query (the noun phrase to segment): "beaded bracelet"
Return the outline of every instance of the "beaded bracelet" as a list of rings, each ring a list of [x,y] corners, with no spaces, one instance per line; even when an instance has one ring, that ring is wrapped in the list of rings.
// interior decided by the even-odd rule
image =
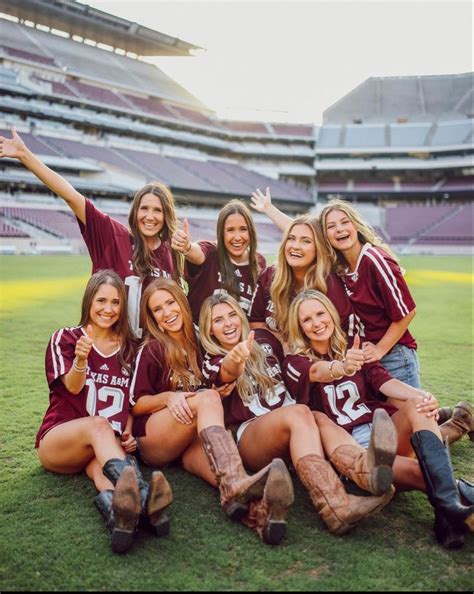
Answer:
[[[87,362],[83,367],[79,367],[77,364],[77,362],[76,357],[73,361],[73,368],[76,372],[81,373],[85,372],[87,369]]]
[[[356,374],[357,370],[353,370],[352,373],[350,373],[346,372],[345,368],[344,364],[345,366],[346,359],[343,359],[342,364],[342,366],[344,373],[345,376],[350,377],[354,376]]]
[[[333,369],[334,364],[338,363],[338,360],[332,360],[329,365],[329,369],[328,369],[330,376],[332,380],[337,380],[341,379],[344,375],[344,373],[337,377],[333,374],[332,367]]]
[[[192,248],[193,244],[191,243],[190,242],[189,248],[184,252],[182,252],[183,257],[184,256],[187,256],[190,252]]]

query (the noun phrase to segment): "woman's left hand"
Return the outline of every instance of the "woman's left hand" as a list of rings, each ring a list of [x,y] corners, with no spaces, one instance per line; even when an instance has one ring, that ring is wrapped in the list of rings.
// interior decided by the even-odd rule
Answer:
[[[128,453],[134,452],[137,448],[137,441],[135,437],[128,431],[124,431],[121,436],[121,444],[123,449]]]
[[[384,356],[378,346],[369,341],[367,341],[362,344],[362,349],[364,356],[364,362],[369,363],[378,361]]]
[[[432,417],[437,421],[439,417],[439,404],[436,398],[432,394],[428,392],[424,392],[423,396],[418,397],[418,402],[416,405],[417,412],[421,414],[426,414],[426,417]]]

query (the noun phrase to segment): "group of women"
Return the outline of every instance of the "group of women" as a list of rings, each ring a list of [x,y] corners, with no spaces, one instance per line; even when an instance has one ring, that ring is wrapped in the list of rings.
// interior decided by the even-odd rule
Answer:
[[[46,372],[51,401],[35,441],[40,461],[47,470],[60,473],[86,472],[98,491],[95,502],[110,529],[112,551],[122,553],[131,548],[140,521],[161,537],[169,532],[167,509],[172,500],[171,488],[162,471],[154,471],[146,482],[133,454],[138,448],[142,462],[158,468],[180,458],[183,468],[219,489],[221,503],[228,517],[254,529],[266,544],[279,544],[285,536],[287,515],[294,498],[292,480],[286,464],[291,463],[325,525],[333,534],[342,534],[390,502],[396,488],[425,490],[435,511],[435,532],[439,541],[448,548],[463,546],[465,532],[474,528],[471,484],[455,480],[443,438],[454,440],[469,429],[471,411],[463,405],[440,427],[437,422],[439,406],[435,396],[420,389],[416,343],[408,328],[416,308],[396,259],[350,204],[338,199],[328,203],[318,219],[307,215],[291,220],[272,205],[269,190],[252,194],[252,207],[270,217],[284,231],[276,264],[269,267],[257,248],[256,230],[249,209],[240,200],[232,200],[219,211],[216,241],[192,241],[187,220],[179,227],[172,194],[164,184],[150,183],[136,193],[129,213],[129,229],[105,214],[31,153],[13,128],[11,138],[0,137],[0,157],[16,158],[68,204],[76,216],[92,260],[93,272],[85,290],[79,325],[55,331],[46,350]],[[370,496],[348,494],[340,476],[349,478]]]

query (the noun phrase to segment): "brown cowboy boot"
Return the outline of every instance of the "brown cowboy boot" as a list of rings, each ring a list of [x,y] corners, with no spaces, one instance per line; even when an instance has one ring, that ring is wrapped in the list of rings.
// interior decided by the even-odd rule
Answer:
[[[392,466],[395,459],[398,445],[397,431],[387,412],[383,409],[377,409],[374,413],[372,430],[368,450],[356,444],[341,445],[332,452],[329,459],[339,472],[353,481],[361,488],[375,495],[380,495],[389,491],[392,483]]]
[[[393,487],[385,494],[379,497],[359,497],[347,494],[342,483],[329,463],[320,456],[312,453],[299,459],[296,466],[296,471],[303,484],[308,491],[314,505],[331,533],[338,535],[345,534],[359,522],[366,517],[374,514],[383,508],[392,498],[395,492]]]
[[[451,407],[440,407],[438,411],[438,418],[437,422],[439,426],[449,420],[452,416],[453,412],[453,408]]]
[[[472,421],[473,417],[471,403],[461,401],[454,407],[451,419],[447,421],[440,426],[440,429],[443,441],[451,444],[459,440],[467,433],[471,433],[472,427]]]
[[[208,458],[212,470],[215,474],[220,492],[221,504],[229,517],[235,521],[240,521],[247,512],[249,501],[253,499],[262,499],[266,482],[271,465],[269,464],[258,472],[251,476],[246,473],[236,444],[231,433],[221,426],[215,425],[201,430],[200,437],[204,451]]]
[[[291,478],[285,465],[281,459],[274,459],[269,472],[262,499],[249,502],[249,510],[247,515],[241,520],[245,525],[257,532],[263,542],[272,545],[278,545],[283,539],[286,533],[286,518],[290,507],[294,500],[294,492]]]

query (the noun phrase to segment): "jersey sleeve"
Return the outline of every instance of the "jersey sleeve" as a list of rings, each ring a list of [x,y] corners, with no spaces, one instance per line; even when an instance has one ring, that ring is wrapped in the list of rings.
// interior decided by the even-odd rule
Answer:
[[[309,373],[313,362],[309,359],[301,355],[287,355],[283,361],[283,375],[284,381],[292,397],[300,404],[310,404],[310,386]]]
[[[367,250],[366,255],[370,260],[372,265],[372,280],[378,291],[385,308],[388,317],[394,322],[402,319],[408,315],[415,307],[415,303],[410,292],[401,270],[397,262],[381,250],[372,247],[371,249]]]
[[[200,275],[204,270],[207,259],[217,252],[217,247],[216,243],[210,241],[204,240],[197,242],[203,253],[205,259],[203,263],[199,265],[190,262],[186,260],[185,263],[185,280],[193,279]]]
[[[164,374],[163,365],[163,352],[157,343],[148,343],[143,346],[139,350],[136,358],[130,390],[130,403],[133,407],[139,398],[146,395],[153,395],[165,391],[166,387],[163,384],[163,378]]]
[[[224,355],[211,356],[207,352],[203,361],[202,371],[204,380],[207,386],[210,387],[214,384],[218,386],[224,384],[220,379],[220,372],[223,360],[224,360]]]
[[[67,373],[71,369],[75,356],[75,349],[77,338],[71,331],[66,328],[62,328],[54,333],[51,338],[47,347],[45,357],[45,369],[48,385],[51,387],[56,380]]]
[[[271,299],[270,290],[274,272],[274,267],[270,266],[259,275],[259,277],[250,308],[249,315],[249,322],[261,322],[265,323],[268,304]]]
[[[393,379],[390,373],[378,362],[371,363],[367,363],[362,366],[362,372],[364,376],[366,382],[370,387],[374,395],[377,396],[379,395],[379,391],[383,384],[392,379]],[[380,398],[384,399],[384,395],[380,394]]]
[[[128,229],[123,225],[108,215],[97,209],[91,201],[86,199],[86,225],[78,220],[80,230],[89,252],[95,270],[103,268],[113,267],[113,262],[109,262],[107,256],[111,254],[112,247],[117,243],[117,238],[122,236],[129,237]]]

